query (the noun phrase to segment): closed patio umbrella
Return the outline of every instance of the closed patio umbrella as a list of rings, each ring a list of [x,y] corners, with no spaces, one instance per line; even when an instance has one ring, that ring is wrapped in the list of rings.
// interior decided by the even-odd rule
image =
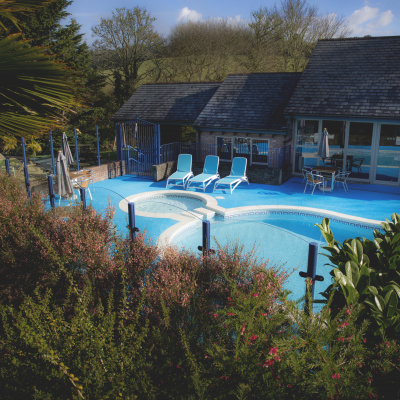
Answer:
[[[74,161],[70,148],[68,143],[68,139],[65,133],[66,132],[63,132],[62,137],[62,150],[63,154],[66,158],[66,162],[68,166],[72,164]]]
[[[73,196],[73,189],[70,178],[69,179],[68,168],[66,158],[61,151],[59,151],[56,164],[57,188],[57,192],[60,196],[60,201],[62,196],[63,197],[69,198]]]
[[[328,132],[326,128],[325,127],[322,133],[321,138],[321,139],[319,143],[318,151],[318,155],[323,161],[327,158],[329,158],[329,151],[328,136]]]

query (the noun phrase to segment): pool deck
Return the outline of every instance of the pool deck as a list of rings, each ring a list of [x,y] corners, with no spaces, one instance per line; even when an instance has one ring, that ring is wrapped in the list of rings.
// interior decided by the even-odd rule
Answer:
[[[127,219],[126,207],[120,205],[132,200],[132,196],[150,192],[160,191],[167,193],[172,191],[183,194],[194,193],[200,194],[204,193],[217,201],[217,206],[227,209],[255,206],[303,207],[320,210],[323,215],[323,210],[373,220],[382,221],[390,218],[393,212],[400,213],[400,187],[380,185],[359,184],[349,183],[349,191],[345,192],[342,187],[331,192],[315,191],[312,196],[309,187],[304,194],[304,184],[302,178],[294,177],[280,186],[241,183],[230,195],[230,190],[219,190],[213,193],[213,184],[209,185],[205,191],[198,189],[190,188],[186,191],[181,187],[171,186],[169,190],[165,188],[166,181],[157,182],[129,175],[94,183],[95,192],[92,191],[93,199],[91,203],[97,211],[104,211],[109,201],[117,210],[114,220],[119,229],[127,227]],[[137,215],[136,224],[141,231],[146,231],[151,238],[156,239],[166,230],[179,223],[179,219],[168,215],[163,218],[152,218],[148,215]]]

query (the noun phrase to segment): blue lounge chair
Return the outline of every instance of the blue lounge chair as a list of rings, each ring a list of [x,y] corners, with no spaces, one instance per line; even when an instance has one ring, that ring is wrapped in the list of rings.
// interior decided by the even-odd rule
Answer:
[[[247,162],[247,158],[241,157],[235,157],[233,160],[230,175],[219,180],[215,183],[213,191],[220,189],[219,186],[229,186],[231,194],[234,189],[242,182],[246,182],[249,184],[248,177],[247,179],[246,172]]]
[[[188,181],[193,176],[192,167],[192,154],[180,154],[178,157],[177,171],[170,176],[167,180],[166,189],[171,181],[173,181],[171,184],[185,188]]]
[[[219,156],[207,155],[205,161],[203,171],[203,173],[197,175],[190,179],[188,183],[187,190],[192,183],[197,183],[202,185],[194,187],[199,188],[205,191],[206,187],[214,180],[220,178],[218,171],[219,161]]]

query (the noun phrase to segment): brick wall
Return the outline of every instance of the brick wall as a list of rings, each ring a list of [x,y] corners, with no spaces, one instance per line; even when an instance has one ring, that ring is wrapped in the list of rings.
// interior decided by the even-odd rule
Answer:
[[[92,170],[94,183],[95,182],[97,182],[121,176],[121,162],[111,162],[111,163],[100,165],[102,166],[91,166],[90,169]],[[122,161],[122,166],[124,166],[124,161]]]
[[[265,166],[255,165],[247,166],[247,174],[248,178],[251,183],[257,183],[275,185],[280,185],[286,181],[292,176],[290,170],[276,169],[269,168]],[[176,161],[159,165],[153,165],[153,181],[157,182],[168,178],[172,173],[176,171]],[[219,173],[221,177],[228,176],[231,168],[231,163],[225,163],[223,162],[219,164]],[[194,175],[202,173],[204,165],[201,163],[193,163],[192,168]]]

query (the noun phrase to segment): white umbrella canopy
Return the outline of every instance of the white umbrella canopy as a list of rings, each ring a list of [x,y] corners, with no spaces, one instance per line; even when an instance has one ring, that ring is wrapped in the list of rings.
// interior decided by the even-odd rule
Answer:
[[[62,197],[69,198],[73,196],[73,189],[71,181],[69,177],[67,164],[66,157],[59,151],[56,164],[56,168],[57,186],[58,193],[56,193]]]
[[[62,148],[63,154],[66,158],[66,161],[68,166],[72,164],[74,161],[70,148],[68,143],[68,139],[65,133],[66,132],[63,132],[62,137]]]
[[[327,158],[329,158],[329,149],[328,136],[328,132],[326,128],[325,127],[322,133],[320,143],[319,141],[318,153],[317,153],[319,157],[323,160],[324,160]]]

